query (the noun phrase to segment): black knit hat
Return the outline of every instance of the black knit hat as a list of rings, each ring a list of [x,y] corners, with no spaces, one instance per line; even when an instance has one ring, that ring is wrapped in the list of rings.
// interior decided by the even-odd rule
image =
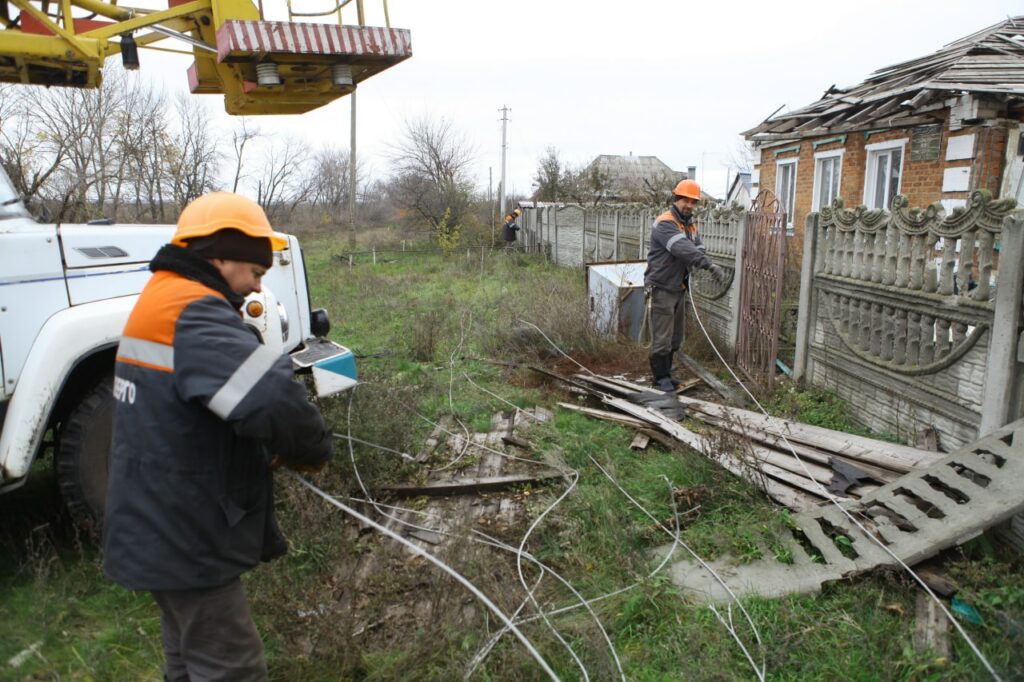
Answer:
[[[269,269],[273,263],[273,254],[270,239],[251,237],[236,229],[222,229],[209,236],[188,240],[186,248],[208,259],[216,258],[257,264]]]

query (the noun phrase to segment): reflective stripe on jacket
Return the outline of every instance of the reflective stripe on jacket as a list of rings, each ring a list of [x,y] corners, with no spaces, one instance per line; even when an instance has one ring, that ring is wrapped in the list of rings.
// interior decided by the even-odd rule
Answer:
[[[652,286],[679,292],[693,269],[709,268],[713,262],[704,254],[704,247],[693,223],[685,227],[670,210],[656,218],[651,234],[650,245],[647,260],[648,264],[644,276],[645,286]]]
[[[222,293],[174,271],[159,270],[146,285],[128,321],[117,354],[114,389],[115,407],[111,464],[104,522],[104,570],[109,577],[130,589],[167,590],[206,588],[225,584],[259,562],[284,554],[286,546],[273,517],[271,453],[289,461],[318,464],[330,456],[330,439],[318,410],[308,399],[305,387],[294,379],[290,359],[265,347]]]

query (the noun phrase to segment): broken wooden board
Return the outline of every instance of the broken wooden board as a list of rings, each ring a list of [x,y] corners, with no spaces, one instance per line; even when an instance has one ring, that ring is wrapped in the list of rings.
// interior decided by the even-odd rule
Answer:
[[[624,415],[620,413],[581,406],[569,403],[560,402],[556,404],[561,408],[582,413],[592,417],[609,421],[636,428],[645,428],[648,426],[647,422]]]
[[[725,384],[694,359],[681,351],[677,351],[676,356],[684,366],[702,380],[726,400],[737,405],[744,405],[749,402],[747,397],[736,391]]]
[[[631,450],[640,451],[645,450],[652,439],[641,431],[640,431],[635,434],[633,439],[629,446]]]

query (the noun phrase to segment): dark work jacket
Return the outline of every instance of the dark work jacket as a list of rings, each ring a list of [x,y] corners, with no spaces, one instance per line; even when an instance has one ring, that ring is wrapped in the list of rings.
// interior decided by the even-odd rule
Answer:
[[[514,220],[512,220],[504,223],[502,234],[502,239],[507,242],[514,242],[517,238],[517,231],[520,229]]]
[[[115,408],[111,462],[104,520],[104,570],[107,576],[131,590],[174,590],[221,586],[260,562],[284,554],[287,548],[272,513],[272,453],[292,462],[319,463],[329,459],[332,443],[317,408],[309,401],[304,386],[294,380],[290,358],[263,346],[253,331],[243,323],[237,308],[243,303],[209,262],[185,249],[169,245],[160,250],[150,267],[156,272],[144,288],[128,320],[117,353],[114,386]]]
[[[647,258],[648,263],[644,277],[645,286],[651,286],[676,292],[681,291],[692,270],[710,268],[712,261],[705,255],[704,246],[694,224],[684,224],[671,209],[658,217],[652,229],[649,252]]]

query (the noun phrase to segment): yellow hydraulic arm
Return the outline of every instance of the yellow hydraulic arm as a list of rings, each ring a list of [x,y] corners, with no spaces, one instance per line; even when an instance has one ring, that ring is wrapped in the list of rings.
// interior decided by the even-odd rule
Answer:
[[[127,7],[95,0],[0,0],[0,82],[96,88],[102,83],[102,68],[106,58],[120,53],[126,68],[139,68],[138,50],[166,38],[176,38],[189,44],[194,61],[187,74],[191,91],[198,94],[224,94],[226,111],[233,114],[274,114],[303,113],[351,92],[359,82],[411,56],[411,41],[408,29],[340,24],[340,8],[353,0],[343,0],[328,12],[298,14],[289,4],[289,18],[339,13],[339,24],[263,20],[262,11],[249,0],[167,0],[168,8],[158,10]],[[362,0],[357,0],[360,20],[362,16]]]

